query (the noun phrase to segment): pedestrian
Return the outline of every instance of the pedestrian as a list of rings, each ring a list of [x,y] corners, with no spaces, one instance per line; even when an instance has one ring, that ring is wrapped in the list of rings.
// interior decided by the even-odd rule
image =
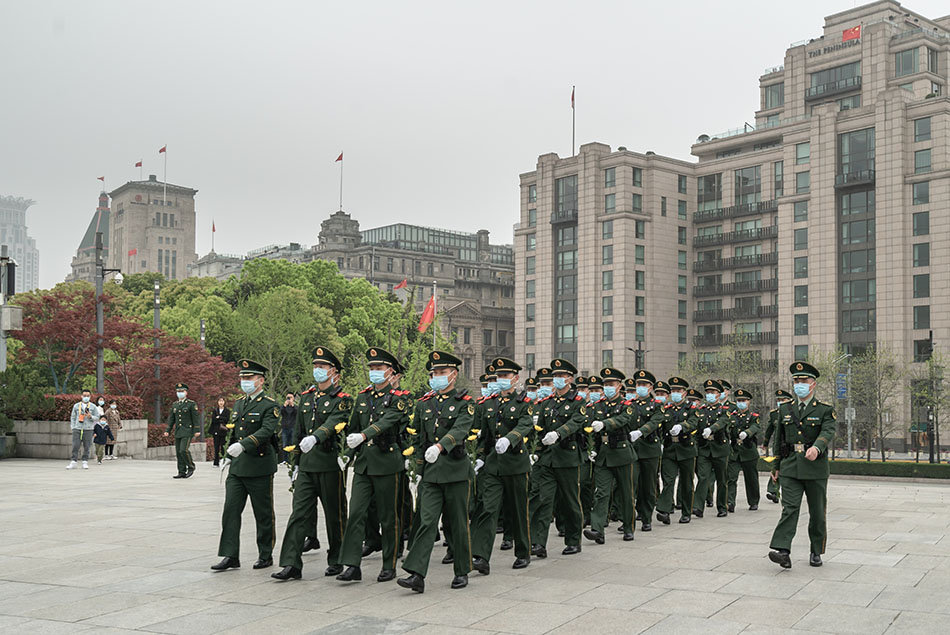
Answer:
[[[101,414],[98,422],[94,428],[94,439],[97,462],[101,466],[105,450],[107,441],[114,438],[109,426],[108,421],[105,414]]]
[[[277,402],[265,394],[263,389],[266,367],[249,359],[243,359],[238,361],[241,390],[246,394],[235,402],[232,417],[235,426],[231,432],[227,454],[230,458],[229,473],[225,483],[225,500],[222,515],[222,528],[218,553],[223,559],[210,569],[220,571],[240,567],[240,540],[242,513],[249,497],[255,519],[258,559],[253,566],[254,570],[273,566],[272,551],[276,539],[274,521],[273,490],[273,476],[277,470],[276,437],[279,427],[280,408]]]
[[[200,426],[197,405],[194,401],[187,398],[188,385],[180,382],[175,386],[177,401],[172,405],[168,417],[168,427],[163,436],[168,437],[170,433],[174,432],[178,474],[172,478],[189,478],[195,472],[195,465],[190,452],[190,445],[192,440],[200,435]]]
[[[70,424],[72,440],[71,460],[66,469],[74,469],[80,457],[79,450],[82,446],[81,460],[83,469],[88,469],[88,463],[90,447],[92,443],[94,428],[99,419],[100,412],[97,406],[91,402],[91,391],[83,390],[81,394],[81,401],[75,403],[71,411]]]
[[[821,566],[827,538],[826,515],[829,470],[828,449],[832,444],[837,424],[833,407],[818,400],[815,396],[819,371],[806,361],[795,361],[790,366],[796,400],[784,404],[779,408],[777,428],[774,436],[773,447],[780,460],[775,462],[773,478],[780,479],[782,512],[771,539],[769,559],[784,568],[791,568],[790,547],[795,536],[803,494],[807,499],[809,515],[808,531],[810,546],[809,566]]]
[[[230,422],[231,412],[225,405],[225,401],[224,397],[219,397],[216,406],[213,410],[209,431],[212,436],[213,442],[213,465],[218,468],[220,460],[223,455],[224,448],[228,433],[227,424]]]
[[[116,400],[112,399],[109,403],[109,407],[106,411],[106,415],[112,436],[106,445],[105,452],[107,460],[115,460],[116,456],[115,451],[118,434],[122,427],[122,423]]]
[[[293,445],[294,441],[294,432],[297,416],[297,410],[294,393],[288,392],[285,396],[285,400],[280,410],[281,418],[281,441],[279,450],[280,464],[285,464],[287,459],[286,453],[283,448]]]

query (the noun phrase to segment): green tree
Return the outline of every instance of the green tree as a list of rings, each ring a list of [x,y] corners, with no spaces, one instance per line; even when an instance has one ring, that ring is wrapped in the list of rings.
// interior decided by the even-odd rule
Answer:
[[[938,462],[940,442],[939,425],[943,416],[950,411],[950,391],[945,381],[945,373],[950,361],[947,356],[935,350],[924,364],[918,365],[910,374],[911,395],[917,407],[924,410],[918,421],[930,422],[932,417],[932,430],[928,425],[927,434],[932,434]]]
[[[20,364],[15,364],[0,373],[0,435],[12,430],[14,419],[30,417],[39,410],[51,408],[53,400],[46,395],[49,389],[44,385],[41,372],[34,368],[30,368]]]
[[[900,417],[894,416],[905,384],[907,375],[905,366],[895,353],[885,344],[871,345],[859,356],[852,360],[852,380],[851,385],[854,400],[864,416],[867,442],[867,460],[870,460],[872,434],[878,438],[881,460],[885,461],[884,441],[894,430],[901,429]]]

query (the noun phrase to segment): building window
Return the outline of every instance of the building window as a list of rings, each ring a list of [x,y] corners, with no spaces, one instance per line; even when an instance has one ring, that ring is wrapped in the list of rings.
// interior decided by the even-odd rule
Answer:
[[[503,347],[507,347],[507,332],[505,331],[499,330],[497,334],[497,342],[498,346]]]
[[[536,234],[531,234],[526,236],[526,250],[531,251],[535,250],[536,246]],[[389,259],[391,264],[392,259]]]
[[[913,245],[913,267],[924,267],[930,265],[930,243],[919,243]]]
[[[526,271],[526,275],[531,275],[535,274],[535,266],[536,256],[528,256],[525,260],[526,265],[525,267]],[[415,263],[418,265],[418,261]]]
[[[667,199],[665,196],[661,197],[661,216],[666,216],[667,214]]]
[[[686,251],[678,250],[678,268],[685,271],[688,267],[688,256]]]
[[[773,187],[774,191],[773,198],[777,198],[783,196],[784,192],[783,180],[784,176],[783,161],[773,162]]]
[[[796,345],[794,348],[794,354],[795,360],[799,360],[803,361],[808,358],[808,345]]]
[[[761,177],[760,170],[761,166],[752,166],[745,168],[735,170],[735,205],[741,205],[760,202],[761,198]]]
[[[876,302],[876,283],[875,279],[868,279],[864,280],[843,281],[842,288],[842,303],[847,304],[872,302]]]
[[[575,344],[577,341],[577,325],[561,325],[557,327],[557,344]]]
[[[810,142],[797,143],[795,147],[796,153],[796,165],[806,164],[810,162]]]
[[[613,250],[612,245],[602,245],[602,265],[611,265],[613,262]]]
[[[577,250],[572,250],[568,251],[557,252],[557,271],[567,271],[576,269],[577,261]]]
[[[556,304],[556,319],[559,321],[566,321],[573,322],[576,320],[577,310],[577,301],[574,299],[568,299],[566,300],[558,300]]]
[[[614,213],[616,210],[616,196],[613,192],[604,196],[604,209],[605,213]]]
[[[537,209],[528,209],[528,227],[535,227],[537,224]]]
[[[602,239],[604,240],[613,239],[613,221],[603,221],[602,224]]]
[[[930,329],[930,305],[913,306],[913,329]]]
[[[929,181],[923,181],[925,182],[914,183],[912,186],[912,203],[915,205],[929,203]]]
[[[678,278],[678,294],[687,294],[687,276],[679,275]]]
[[[632,193],[632,208],[634,212],[642,212],[642,195],[637,193]]]
[[[808,306],[808,285],[798,285],[794,287],[794,307],[801,307]]]
[[[613,290],[613,271],[602,271],[602,290]]]
[[[613,326],[612,322],[602,322],[602,341],[607,342],[612,341],[613,337]]]
[[[679,344],[687,344],[687,329],[686,325],[677,325],[677,335]]]
[[[926,362],[931,358],[932,352],[929,337],[928,339],[914,340],[914,362]]]
[[[794,258],[794,278],[799,279],[808,277],[808,260],[807,256],[803,256]]]
[[[808,314],[795,314],[794,319],[794,335],[808,335]]]
[[[687,319],[687,302],[684,300],[678,300],[678,319]]]
[[[914,120],[914,141],[917,142],[926,141],[931,139],[931,117],[926,117]]]
[[[807,249],[808,245],[808,229],[806,228],[794,229],[794,250],[802,250]]]
[[[531,346],[535,345],[535,327],[527,327],[525,330],[525,346]]]
[[[556,295],[560,296],[563,295],[576,295],[576,275],[563,275],[556,278]]]
[[[645,322],[635,322],[635,341],[641,342],[645,340]]]
[[[843,111],[858,108],[861,106],[861,95],[859,94],[854,95],[842,98],[836,101],[839,111]]]
[[[471,344],[471,333],[472,329],[469,327],[464,327],[463,332],[463,344]]]
[[[577,186],[577,174],[557,179],[556,180],[556,212],[561,213],[572,212],[576,212],[577,208],[578,193]]]
[[[534,298],[536,293],[536,282],[533,278],[532,280],[527,280],[525,284],[525,292],[526,298]]]
[[[926,173],[931,171],[931,148],[914,151],[915,165],[915,174]]]
[[[525,316],[526,321],[535,321],[535,306],[537,305],[533,304],[526,304],[525,307],[526,311]]]
[[[601,363],[603,367],[609,367],[613,365],[613,355],[612,350],[602,350],[602,359]]]
[[[642,187],[642,169],[634,166],[633,171],[633,187]]]
[[[683,244],[683,245],[687,244],[687,227],[677,227],[677,240],[678,244]]]
[[[919,298],[930,297],[930,278],[929,274],[919,274],[913,276],[913,298]]]
[[[845,332],[865,332],[875,330],[875,309],[858,309],[856,310],[847,310],[842,312],[842,330]]]
[[[679,220],[687,220],[687,201],[683,200],[677,200],[677,216]]]
[[[163,212],[162,217],[162,226],[168,226],[168,214]]]
[[[613,296],[603,296],[602,299],[602,316],[611,316],[613,313]]]
[[[604,187],[607,188],[615,187],[616,183],[616,167],[611,167],[604,170]]]
[[[895,53],[895,65],[896,71],[895,76],[900,77],[918,72],[918,47]]]
[[[942,85],[936,82],[931,82],[931,93],[936,96],[942,95]]]
[[[697,209],[700,211],[712,210],[722,207],[722,174],[718,173],[699,177],[697,179]]]
[[[635,245],[635,264],[645,264],[645,245]]]
[[[851,251],[842,253],[842,274],[873,272],[875,269],[875,253],[873,249],[863,250]]]
[[[798,201],[794,203],[794,222],[807,221],[808,213],[808,201],[806,200],[804,201]]]
[[[784,105],[784,82],[770,85],[763,87],[764,95],[764,108],[766,110],[779,107]]]
[[[678,193],[687,194],[687,177],[684,175],[677,175],[678,185]]]
[[[875,220],[866,220],[841,223],[842,245],[855,244],[861,244],[874,240],[875,224]]]
[[[796,172],[796,194],[805,193],[810,191],[810,171]]]
[[[913,235],[916,236],[929,234],[929,211],[914,213],[912,217],[913,225]]]
[[[645,296],[635,296],[635,315],[640,316],[645,316]]]
[[[536,184],[532,184],[528,186],[528,202],[537,202],[537,188]]]
[[[493,332],[490,330],[483,330],[483,346],[492,346],[492,336]]]
[[[645,271],[636,270],[635,273],[635,290],[645,290]]]
[[[635,239],[645,239],[645,221],[639,220],[635,220]]]
[[[937,50],[927,47],[927,58],[928,62],[927,69],[930,73],[938,74],[938,61],[939,55]]]
[[[567,225],[557,229],[557,246],[560,247],[570,246],[576,244],[577,227],[573,225]]]
[[[875,213],[875,194],[873,190],[869,190],[845,194],[840,197],[841,213],[842,216],[871,213]]]

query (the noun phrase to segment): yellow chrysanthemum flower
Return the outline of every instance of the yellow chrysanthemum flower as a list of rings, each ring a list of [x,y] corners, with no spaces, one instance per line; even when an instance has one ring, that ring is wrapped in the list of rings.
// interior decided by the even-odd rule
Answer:
[[[480,429],[474,429],[470,432],[472,432],[472,434],[477,435],[480,433]]]
[[[534,428],[537,431],[542,431],[542,427],[538,425],[535,425]]]
[[[347,424],[348,423],[344,421],[339,423],[334,427],[334,430],[338,433],[344,430]]]
[[[228,429],[233,429],[235,426],[235,424],[233,423],[229,423],[224,426]]]
[[[406,431],[407,433],[413,435],[417,433],[417,432],[414,428],[408,427],[407,426]]]
[[[526,435],[524,438],[524,443],[526,443],[526,445],[529,441],[529,439]]]
[[[415,450],[415,446],[411,446],[403,450],[402,454],[405,456],[409,456],[413,454]]]
[[[473,434],[468,437],[467,436],[467,441],[473,441],[477,439],[477,435]]]
[[[593,432],[593,428],[591,427],[586,427],[585,426],[584,431],[589,434]]]
[[[297,445],[288,445],[282,449],[286,452],[292,452],[296,449]]]
[[[775,456],[770,456],[768,457],[763,457],[764,461],[769,463],[773,462],[779,458]]]

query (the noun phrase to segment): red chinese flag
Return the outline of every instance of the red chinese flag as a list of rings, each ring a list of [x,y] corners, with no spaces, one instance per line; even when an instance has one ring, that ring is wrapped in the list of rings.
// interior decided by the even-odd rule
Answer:
[[[343,152],[340,153],[340,154],[335,161],[335,162],[339,162],[343,160]]]
[[[103,176],[99,176],[101,177],[97,177],[97,180],[99,180],[103,182],[104,184],[105,177]]]
[[[167,148],[167,144],[163,146],[162,146],[158,152],[161,154],[161,153],[165,153]]]
[[[422,314],[417,331],[424,333],[434,320],[435,314],[435,299],[433,295],[430,299],[425,309]]]
[[[136,162],[134,166],[135,167],[140,167],[140,169],[143,165],[143,161],[141,160],[137,162]]]
[[[574,109],[575,103],[575,91],[574,87],[572,87],[571,100],[571,105],[572,109]]]
[[[212,227],[212,231],[214,234],[216,230],[215,228],[215,224],[213,219]]]
[[[861,26],[859,25],[843,31],[842,38],[842,42],[846,42],[852,40],[859,39],[860,37]]]
[[[407,279],[405,279],[402,281],[394,287],[394,291],[395,290],[401,289],[407,287]]]
[[[128,251],[128,255],[129,257],[133,256],[137,254],[137,249],[132,249]]]

